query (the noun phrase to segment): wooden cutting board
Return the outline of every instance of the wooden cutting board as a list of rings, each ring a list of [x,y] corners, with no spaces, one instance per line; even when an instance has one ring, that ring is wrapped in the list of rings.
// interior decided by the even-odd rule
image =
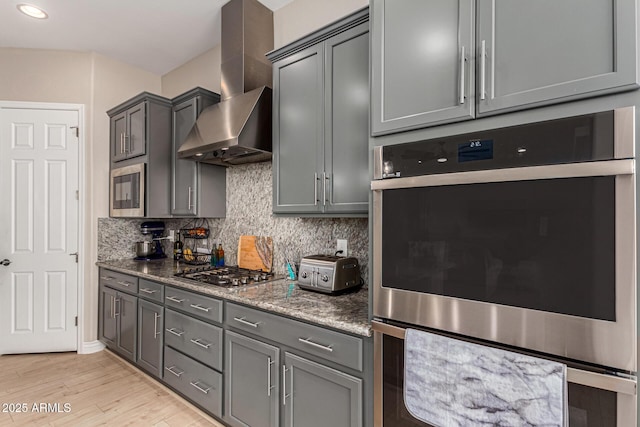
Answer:
[[[238,252],[238,266],[241,268],[271,272],[273,259],[273,242],[272,237],[243,235],[239,237]]]

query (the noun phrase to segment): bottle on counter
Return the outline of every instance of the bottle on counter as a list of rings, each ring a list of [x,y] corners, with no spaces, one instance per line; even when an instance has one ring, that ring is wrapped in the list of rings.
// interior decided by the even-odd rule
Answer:
[[[210,251],[210,266],[213,267],[217,267],[218,265],[218,254],[216,246],[215,248],[215,244],[214,242],[213,246]]]
[[[178,231],[178,237],[174,244],[173,252],[174,256],[174,260],[178,260],[182,258],[182,254],[183,244],[180,239],[180,234]]]
[[[222,267],[225,265],[224,258],[224,251],[221,244],[218,245],[217,254],[217,265],[221,267]]]

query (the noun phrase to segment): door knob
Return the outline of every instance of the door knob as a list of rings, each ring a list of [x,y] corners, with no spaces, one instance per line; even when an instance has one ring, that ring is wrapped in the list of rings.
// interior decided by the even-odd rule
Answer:
[[[7,266],[11,264],[11,261],[8,259],[2,259],[4,260],[0,261],[0,264],[4,265],[2,266]]]

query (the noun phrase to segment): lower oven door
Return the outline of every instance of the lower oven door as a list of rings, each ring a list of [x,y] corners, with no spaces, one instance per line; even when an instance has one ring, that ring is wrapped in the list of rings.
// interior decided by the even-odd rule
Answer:
[[[569,427],[613,426],[622,427],[636,426],[637,418],[637,383],[635,379],[609,375],[568,367],[567,371],[568,385]],[[431,426],[411,416],[404,403],[404,338],[406,329],[380,322],[374,321],[374,423],[375,427],[404,427]]]

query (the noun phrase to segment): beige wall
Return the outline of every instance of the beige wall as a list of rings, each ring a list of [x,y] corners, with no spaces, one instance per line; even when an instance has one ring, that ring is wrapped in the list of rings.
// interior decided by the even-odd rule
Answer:
[[[330,23],[362,8],[368,6],[368,0],[296,0],[274,12],[274,48],[277,49]]]
[[[84,270],[84,276],[80,278],[84,294],[84,342],[97,340],[97,270],[95,266],[97,246],[97,218],[108,216],[108,188],[109,152],[108,147],[109,121],[106,110],[143,91],[161,93],[161,77],[96,54],[49,50],[0,48],[0,99],[6,101],[22,101],[83,104],[85,113],[83,134],[84,138],[85,192],[82,196],[85,210],[85,226],[83,230],[85,237],[84,252],[80,257]]]
[[[220,44],[200,55],[179,67],[162,76],[162,95],[168,98],[172,98],[188,91],[198,86],[220,94],[220,74],[221,52]]]

